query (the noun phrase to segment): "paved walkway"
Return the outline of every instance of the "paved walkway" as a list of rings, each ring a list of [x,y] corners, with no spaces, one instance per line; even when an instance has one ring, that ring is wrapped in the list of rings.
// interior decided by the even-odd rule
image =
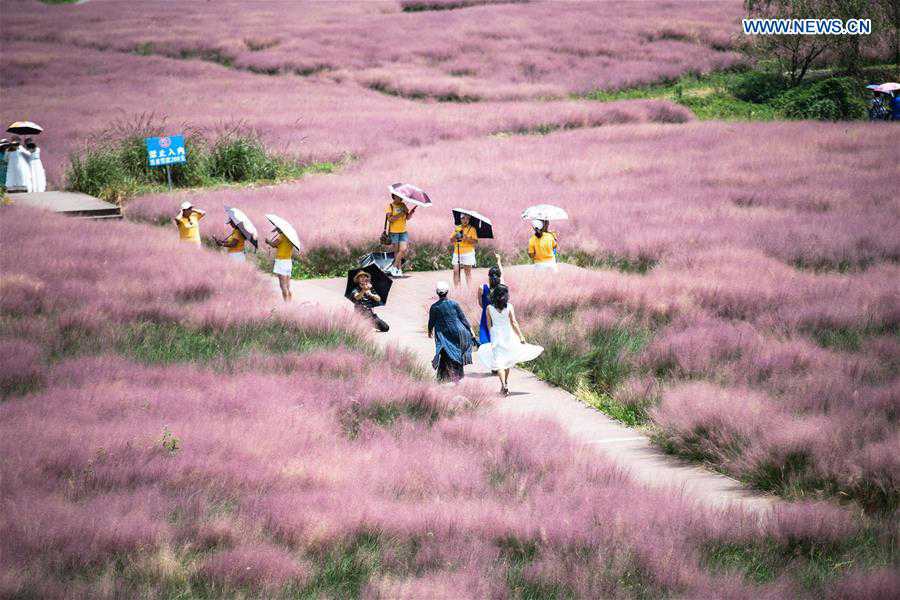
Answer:
[[[769,509],[775,501],[774,497],[753,493],[731,478],[666,455],[652,445],[646,436],[613,420],[602,413],[583,404],[568,392],[543,382],[528,372],[518,369],[509,375],[511,395],[507,398],[497,397],[496,409],[507,414],[545,417],[557,422],[576,439],[618,462],[638,480],[651,485],[673,487],[714,506],[736,504],[750,510],[761,511]],[[434,349],[433,341],[426,336],[428,306],[436,300],[434,285],[439,280],[453,281],[449,271],[412,273],[410,277],[394,281],[388,305],[376,310],[391,326],[389,333],[376,335],[376,341],[385,346],[394,344],[414,352],[430,370]],[[343,295],[346,279],[292,281],[295,302],[308,301],[327,307],[349,306]],[[499,390],[499,381],[478,364],[466,367],[467,378],[482,379],[492,392]],[[479,269],[473,275],[473,284],[487,281],[486,269]],[[476,293],[463,287],[466,293]],[[450,292],[451,299],[456,290]]]
[[[116,205],[83,193],[62,191],[47,191],[45,192],[23,193],[11,193],[7,196],[16,204],[49,210],[69,216],[97,219],[122,219],[121,209]]]

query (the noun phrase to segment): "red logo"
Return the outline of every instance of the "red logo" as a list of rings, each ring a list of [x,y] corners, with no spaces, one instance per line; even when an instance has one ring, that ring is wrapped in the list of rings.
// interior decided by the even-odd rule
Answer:
[[[167,148],[171,145],[171,141],[169,137],[161,137],[159,140],[159,146],[163,148]]]

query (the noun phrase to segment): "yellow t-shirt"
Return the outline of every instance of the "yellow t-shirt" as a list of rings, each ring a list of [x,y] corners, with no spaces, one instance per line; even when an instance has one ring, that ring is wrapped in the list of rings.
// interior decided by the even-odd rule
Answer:
[[[533,234],[530,240],[528,248],[529,254],[533,256],[533,260],[537,263],[550,261],[554,259],[554,249],[558,247],[555,237],[552,233],[546,232],[539,238]]]
[[[199,231],[199,220],[203,216],[195,212],[191,212],[189,216],[185,217],[180,214],[176,219],[181,240],[185,241],[189,241],[197,243],[201,242]]]
[[[228,248],[228,253],[239,253],[243,252],[245,244],[245,238],[241,232],[235,228],[226,240],[228,242],[237,241],[237,245]]]
[[[276,250],[276,259],[291,259],[294,247],[284,234],[279,234],[279,241]]]
[[[454,253],[465,254],[474,252],[475,248],[475,244],[470,239],[477,239],[477,233],[475,229],[472,225],[466,226],[465,231],[461,225],[455,227],[455,232],[463,232],[463,240],[459,242],[453,241],[453,249]]]
[[[397,220],[388,223],[388,229],[389,233],[403,233],[407,231],[407,219],[408,209],[404,203],[398,206],[392,202],[386,207],[386,215],[395,216],[400,216]]]

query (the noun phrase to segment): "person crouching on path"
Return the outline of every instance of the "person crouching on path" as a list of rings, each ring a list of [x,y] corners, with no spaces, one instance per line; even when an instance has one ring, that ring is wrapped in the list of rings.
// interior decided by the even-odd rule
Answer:
[[[352,300],[355,310],[360,314],[365,316],[371,320],[378,331],[386,333],[389,329],[389,325],[374,313],[374,308],[381,303],[381,298],[372,287],[371,282],[371,276],[367,273],[363,271],[357,274],[354,278],[354,282],[356,286],[351,292]]]
[[[541,270],[549,269],[549,270],[557,271],[556,251],[558,247],[556,236],[555,234],[546,230],[546,226],[544,222],[540,220],[533,220],[532,224],[534,232],[529,241],[528,248],[528,253],[532,260],[536,269]]]
[[[265,240],[268,245],[276,249],[276,254],[273,267],[273,273],[275,273],[278,279],[283,298],[287,302],[292,301],[291,281],[291,277],[293,269],[293,262],[292,258],[293,254],[294,246],[286,236],[277,229],[273,229],[269,237]]]
[[[402,276],[402,263],[408,248],[409,237],[407,227],[407,223],[414,215],[416,207],[409,209],[399,196],[392,194],[392,202],[386,207],[386,219],[388,232],[393,246],[394,258],[393,265],[388,269],[388,273],[396,277]]]
[[[196,208],[188,201],[181,203],[181,211],[175,216],[174,221],[178,228],[180,239],[183,242],[188,242],[200,247],[201,243],[201,239],[199,229],[199,221],[206,215],[205,211]]]
[[[471,285],[471,272],[476,263],[475,249],[478,242],[477,230],[470,223],[470,217],[466,214],[461,214],[460,225],[455,227],[454,233],[451,237],[453,248],[452,262],[453,268],[453,280],[454,286],[459,286],[461,281],[460,270],[464,269],[467,285]]]
[[[464,377],[464,366],[472,363],[473,336],[470,325],[458,303],[447,298],[449,287],[448,282],[441,281],[436,284],[437,301],[429,309],[428,336],[435,339],[435,353],[432,364],[440,381],[458,381]]]
[[[214,240],[218,246],[227,248],[229,258],[239,262],[246,262],[244,251],[246,239],[238,227],[230,220],[225,223],[231,226],[232,230],[226,239],[220,239],[213,236]]]
[[[507,286],[500,284],[491,291],[491,302],[487,309],[487,315],[490,333],[492,355],[492,370],[496,372],[500,380],[501,386],[500,392],[505,396],[509,395],[508,384],[509,370],[517,364],[518,347],[525,342],[524,338],[516,318],[513,306],[509,301],[509,291]]]

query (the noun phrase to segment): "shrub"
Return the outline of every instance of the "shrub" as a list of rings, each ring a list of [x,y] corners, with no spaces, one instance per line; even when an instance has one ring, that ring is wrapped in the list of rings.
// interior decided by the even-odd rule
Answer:
[[[95,136],[96,140],[86,149],[72,154],[66,176],[68,188],[119,203],[145,189],[167,185],[167,176],[164,169],[148,167],[144,138],[162,135],[166,129],[164,118],[158,118],[151,114],[143,114],[130,121],[116,122],[108,129]],[[185,127],[187,162],[171,167],[173,187],[195,187],[229,183],[268,181],[301,177],[308,168],[283,157],[275,155],[267,149],[256,131],[237,123],[212,131],[206,131]]]
[[[756,103],[767,103],[785,91],[788,86],[786,79],[779,73],[759,71],[751,71],[734,76],[726,85],[728,91],[740,100]]]
[[[865,104],[859,93],[859,83],[855,79],[848,77],[830,78],[794,88],[780,95],[775,101],[776,105],[786,117],[800,119],[827,120],[831,121],[861,119],[867,114]]]

